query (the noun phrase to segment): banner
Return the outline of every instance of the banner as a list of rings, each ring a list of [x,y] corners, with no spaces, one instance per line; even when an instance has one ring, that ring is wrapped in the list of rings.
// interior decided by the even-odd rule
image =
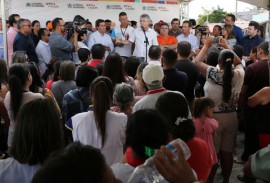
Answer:
[[[177,0],[116,0],[112,1],[106,0],[27,0],[9,0],[10,6],[9,14],[15,13],[19,14],[22,18],[26,18],[32,20],[39,20],[41,23],[41,27],[45,27],[45,23],[47,20],[51,20],[56,17],[60,17],[64,19],[64,21],[72,21],[75,15],[80,15],[87,19],[91,21],[94,26],[96,19],[109,19],[118,24],[118,16],[120,12],[126,12],[128,16],[129,20],[136,20],[139,24],[139,16],[144,13],[148,13],[154,24],[160,20],[170,23],[173,18],[179,18],[179,4]]]

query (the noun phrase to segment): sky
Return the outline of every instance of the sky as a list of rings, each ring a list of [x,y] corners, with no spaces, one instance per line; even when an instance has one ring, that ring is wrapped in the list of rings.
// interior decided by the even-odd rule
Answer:
[[[203,14],[204,12],[202,8],[202,7],[208,11],[208,10],[212,10],[212,8],[217,8],[217,6],[219,6],[225,10],[223,11],[226,11],[230,13],[235,13],[236,9],[236,0],[194,0],[190,2],[189,7],[189,18],[197,19],[199,14]],[[237,11],[239,12],[248,11],[253,7],[252,5],[238,1]]]

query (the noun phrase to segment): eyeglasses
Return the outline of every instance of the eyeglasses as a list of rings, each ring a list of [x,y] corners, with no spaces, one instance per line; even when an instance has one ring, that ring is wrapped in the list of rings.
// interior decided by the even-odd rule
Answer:
[[[29,24],[25,25],[22,26],[26,26],[31,27],[31,25]]]

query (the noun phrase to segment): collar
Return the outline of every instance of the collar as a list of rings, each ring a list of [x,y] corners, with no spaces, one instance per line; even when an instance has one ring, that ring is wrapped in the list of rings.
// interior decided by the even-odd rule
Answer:
[[[46,46],[49,46],[49,43],[47,43],[42,40],[39,41]]]
[[[165,88],[161,88],[156,90],[151,90],[147,92],[147,95],[149,95],[158,93],[166,91],[166,89]]]
[[[9,30],[19,32],[19,30],[13,27],[10,27]]]
[[[148,30],[144,32],[150,32],[151,28],[148,28]],[[139,26],[139,30],[143,32],[142,28],[140,27]]]
[[[18,31],[18,34],[20,34],[26,38],[29,36],[22,33],[23,32]]]
[[[104,60],[100,59],[94,59],[90,62],[102,62]]]
[[[102,37],[106,35],[107,33],[106,31],[103,35],[97,30],[96,32]]]
[[[256,39],[258,36],[258,34],[254,35],[253,37],[250,37],[248,34],[248,38],[251,39]]]
[[[144,160],[139,159],[135,157],[133,151],[131,147],[127,147],[127,149],[125,153],[125,156],[128,164],[132,166],[132,167],[136,167],[144,163]]]
[[[191,34],[191,31],[188,36],[185,36],[184,33],[182,34],[184,38],[189,38]]]

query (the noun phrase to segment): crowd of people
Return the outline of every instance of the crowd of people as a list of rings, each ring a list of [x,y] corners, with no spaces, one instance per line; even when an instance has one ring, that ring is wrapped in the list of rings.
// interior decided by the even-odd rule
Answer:
[[[237,177],[242,181],[253,181],[259,179],[270,181],[270,159],[270,126],[268,122],[270,111],[270,84],[269,43],[264,40],[259,23],[251,20],[245,36],[241,29],[235,25],[236,17],[232,14],[228,14],[225,19],[225,26],[215,25],[212,32],[207,28],[202,31],[198,25],[193,32],[192,21],[183,21],[181,26],[179,19],[174,18],[170,25],[162,20],[154,25],[148,14],[141,14],[139,27],[135,21],[129,21],[126,13],[122,11],[119,15],[119,24],[112,28],[110,20],[96,20],[94,29],[91,22],[78,15],[70,22],[65,23],[64,19],[58,17],[46,23],[46,27],[42,29],[39,20],[30,21],[15,14],[9,16],[9,28],[7,33],[8,53],[8,61],[0,59],[0,115],[1,119],[0,136],[0,183],[15,182],[35,183],[50,182],[127,182],[136,168],[145,163],[147,159],[153,156],[153,164],[167,182],[187,183],[204,182],[214,182],[217,169],[220,165],[222,171],[223,183],[229,183],[232,170],[236,135],[238,130],[245,130],[245,148],[241,158],[234,161],[245,163],[244,174]],[[184,140],[192,155],[185,161],[182,148],[177,144],[172,144],[177,150],[173,154],[165,145],[177,138]]]

